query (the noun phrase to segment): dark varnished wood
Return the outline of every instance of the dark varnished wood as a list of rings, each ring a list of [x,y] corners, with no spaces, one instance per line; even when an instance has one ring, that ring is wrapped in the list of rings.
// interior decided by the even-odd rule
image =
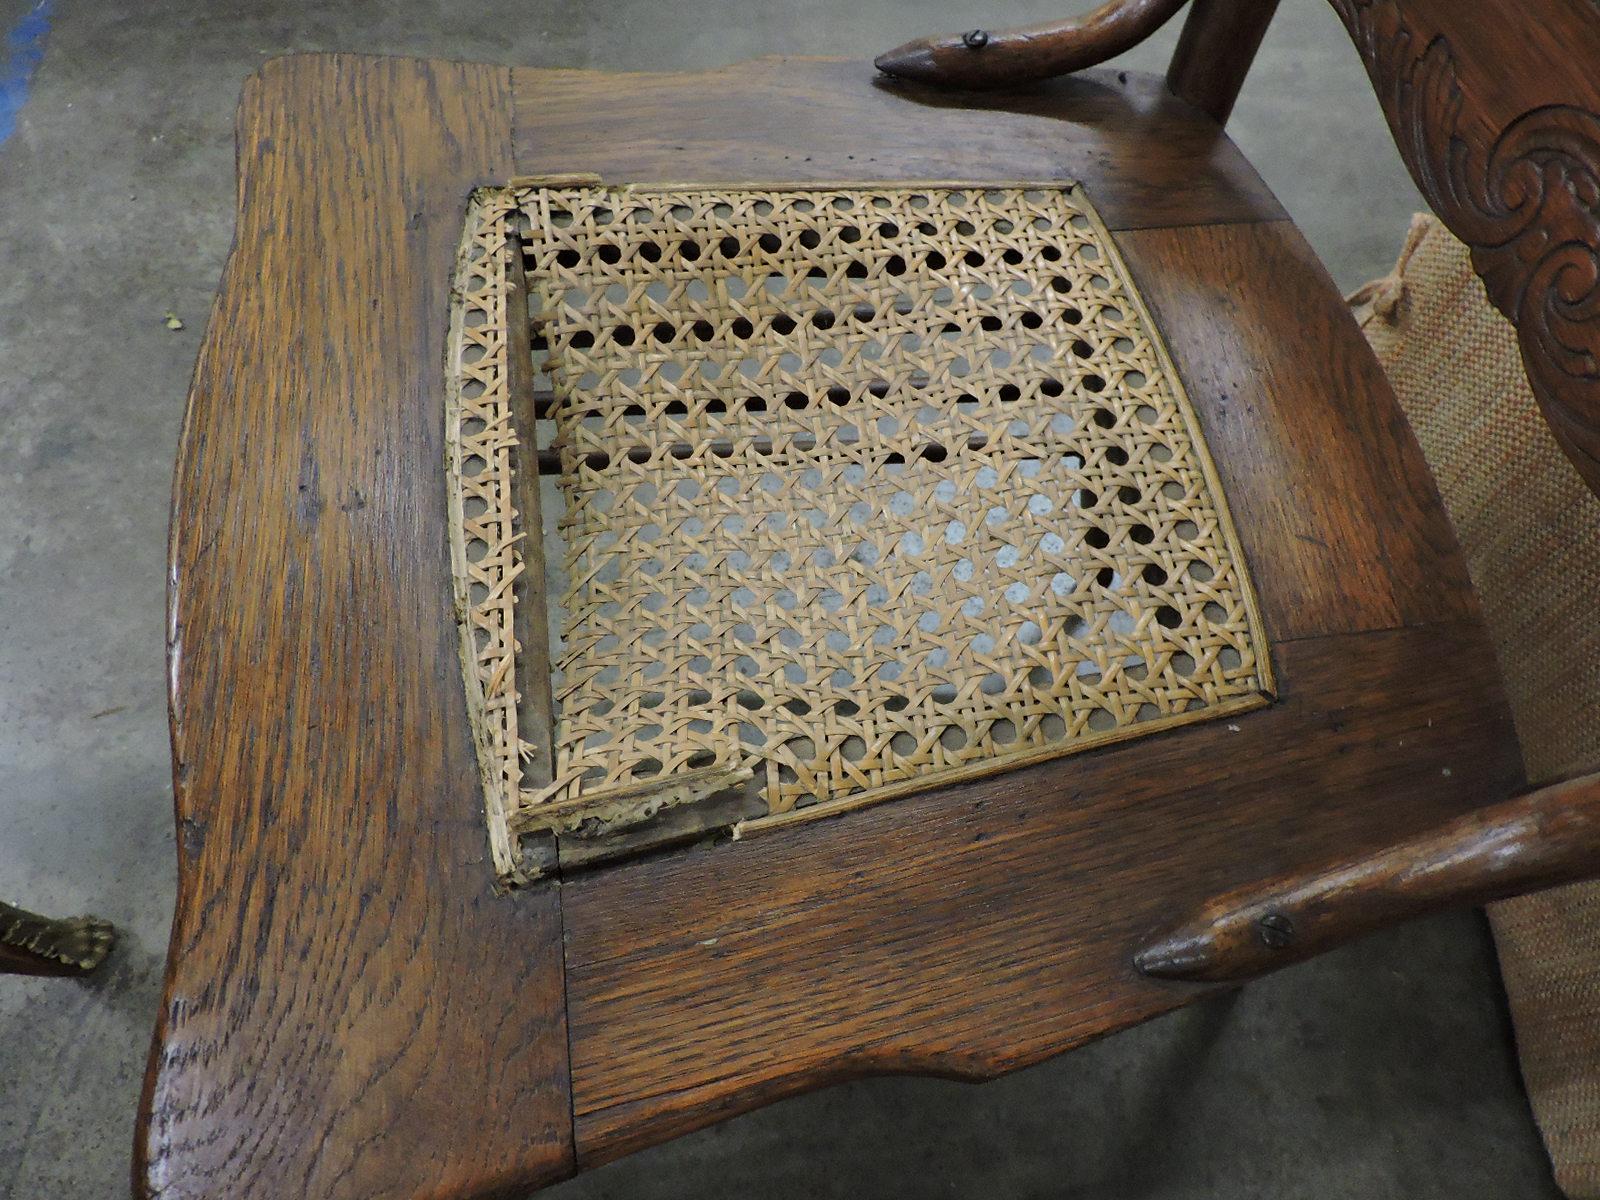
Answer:
[[[1219,123],[1226,123],[1278,4],[1278,0],[1193,0],[1167,74],[1167,85],[1174,95],[1200,108]]]
[[[1590,775],[1479,810],[1364,857],[1347,859],[1320,870],[1288,876],[1212,899],[1179,928],[1140,949],[1134,963],[1147,975],[1192,981],[1236,982],[1309,958],[1369,932],[1447,908],[1479,905],[1594,877],[1600,857],[1600,776]]]
[[[1488,700],[1498,687],[1488,644],[1475,624],[1292,641],[1278,653],[1285,700],[1267,710],[1037,767],[777,835],[627,864],[566,884],[569,1008],[579,1163],[601,1161],[803,1088],[853,1075],[908,1070],[977,1080],[1015,1068],[1195,999],[1204,991],[1142,979],[1130,961],[1138,944],[1216,891],[1218,881],[1262,879],[1324,861],[1325,847],[1376,849],[1511,791],[1520,770],[1504,713]]]
[[[875,65],[890,76],[943,88],[962,89],[1013,87],[1097,66],[1143,42],[1182,7],[1184,0],[1112,0],[1079,19],[991,32],[981,29],[915,39],[877,57]],[[1225,123],[1279,0],[1194,0],[1168,73],[1168,86],[1174,95],[1196,106],[1219,123]]]
[[[1108,0],[1084,16],[1060,22],[992,31],[979,28],[959,33],[919,38],[881,54],[874,62],[878,69],[893,77],[954,87],[988,88],[1013,86],[1096,66],[1142,42],[1181,9],[1186,0]]]
[[[196,369],[176,476],[168,634],[180,880],[165,993],[140,1116],[135,1185],[145,1195],[176,1198],[476,1196],[529,1188],[571,1169],[558,893],[553,885],[496,895],[464,705],[446,556],[442,407],[449,282],[470,188],[511,175],[508,72],[499,68],[352,57],[300,57],[271,62],[247,83],[238,114],[240,181],[236,239]]]
[[[481,1196],[515,1191],[784,1094],[853,1074],[907,1069],[985,1078],[1174,1007],[1205,992],[1141,978],[1130,955],[1177,912],[1230,888],[1381,846],[1510,794],[1520,783],[1509,723],[1457,550],[1387,386],[1325,275],[1217,125],[1145,78],[1102,75],[958,103],[872,82],[867,64],[784,59],[696,75],[614,76],[339,57],[280,60],[252,80],[241,106],[239,234],[197,368],[174,495],[171,661],[181,876],[166,997],[141,1118],[141,1187],[169,1197]],[[1273,643],[1282,697],[1273,707],[745,842],[681,848],[505,895],[494,892],[456,650],[444,524],[442,371],[451,268],[471,187],[516,176],[581,170],[615,181],[1082,178],[1156,310],[1225,479]]]
[[[1477,602],[1426,464],[1384,374],[1321,263],[1292,224],[1283,222],[1188,229],[1129,231],[1114,236],[1166,340],[1200,417],[1259,588],[1262,614],[1272,641],[1477,617]]]
[[[1517,326],[1524,362],[1533,391],[1559,442],[1592,489],[1600,493],[1600,75],[1600,11],[1591,0],[1490,0],[1466,6],[1454,0],[1332,0],[1364,60],[1401,153],[1424,195],[1445,224],[1468,246],[1491,301]]]
[[[1209,118],[1169,96],[1158,77],[1128,72],[1094,71],[1014,91],[956,94],[875,77],[869,63],[775,56],[702,73],[621,74],[533,69],[514,70],[516,155],[525,175],[592,171],[611,181],[823,181],[919,179],[1074,180],[1085,183],[1110,229],[1282,218],[1283,210],[1242,155]]]

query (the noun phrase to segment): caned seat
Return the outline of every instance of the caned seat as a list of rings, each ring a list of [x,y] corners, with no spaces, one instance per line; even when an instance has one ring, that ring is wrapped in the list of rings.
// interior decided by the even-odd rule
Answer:
[[[1327,274],[1215,119],[1146,76],[1106,71],[982,94],[883,81],[865,61],[770,59],[700,74],[618,74],[308,55],[267,63],[239,106],[239,231],[197,368],[178,469],[173,537],[172,688],[181,877],[166,995],[141,1121],[141,1178],[160,1196],[480,1196],[529,1187],[801,1089],[872,1071],[988,1078],[1189,1002],[1215,985],[1162,979],[1134,954],[1216,895],[1405,843],[1519,789],[1521,769],[1491,651],[1456,543],[1388,383]]]
[[[481,191],[468,211],[452,343],[449,489],[462,646],[497,867],[512,885],[536,878],[555,862],[553,836],[568,832],[566,862],[643,846],[726,827],[738,838],[1268,703],[1273,681],[1250,578],[1192,407],[1134,285],[1080,188],[948,184],[648,188],[562,182]],[[518,415],[512,385],[535,370],[549,381],[549,446]],[[536,476],[542,458],[558,486],[560,518],[543,522]],[[554,593],[540,586],[546,561],[565,582]]]

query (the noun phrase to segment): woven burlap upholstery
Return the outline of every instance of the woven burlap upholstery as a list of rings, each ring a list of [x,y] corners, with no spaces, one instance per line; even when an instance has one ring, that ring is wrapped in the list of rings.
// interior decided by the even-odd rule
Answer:
[[[609,187],[552,182],[482,192],[473,210],[459,289],[452,460],[468,675],[501,867],[523,832],[612,828],[714,793],[741,790],[760,806],[737,835],[1262,704],[1272,682],[1249,582],[1198,425],[1155,330],[1095,213],[1077,190],[1056,186]],[[551,385],[547,453],[559,462],[560,515],[547,522],[547,555],[565,582],[550,602],[554,629],[554,756],[547,785],[529,787],[521,771],[511,585],[521,568],[510,474],[533,463],[516,455],[504,372],[505,254],[524,250],[538,366]]]
[[[1495,642],[1530,779],[1543,783],[1600,767],[1600,503],[1582,483],[1540,418],[1523,372],[1514,328],[1489,305],[1464,248],[1435,219],[1418,216],[1394,274],[1356,293],[1357,312],[1421,443],[1465,552]],[[1600,1197],[1600,883],[1588,883],[1504,902],[1490,910],[1528,1091],[1560,1183],[1572,1197]]]

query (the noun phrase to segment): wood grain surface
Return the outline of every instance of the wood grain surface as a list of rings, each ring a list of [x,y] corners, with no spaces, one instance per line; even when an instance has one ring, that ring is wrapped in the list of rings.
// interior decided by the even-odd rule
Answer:
[[[898,78],[937,82],[942,85],[978,89],[1012,86],[1097,66],[1143,42],[1180,9],[1187,0],[1109,0],[1081,16],[1046,24],[994,30],[973,27],[961,32],[917,38],[879,55],[874,61],[879,70]]]
[[[1271,641],[1478,617],[1477,602],[1431,476],[1385,376],[1331,279],[1297,229],[1287,222],[1122,232],[1115,239],[1166,340],[1200,418],[1257,583],[1264,622]]]
[[[1374,849],[1511,793],[1521,781],[1510,725],[1461,561],[1394,399],[1326,275],[1218,127],[1144,78],[1108,74],[959,103],[873,83],[869,64],[783,59],[695,75],[610,76],[335,56],[278,60],[251,80],[241,105],[239,233],[198,364],[174,491],[171,660],[180,878],[167,990],[140,1123],[140,1188],[159,1197],[480,1197],[517,1191],[784,1094],[857,1073],[911,1070],[984,1078],[1186,1003],[1205,989],[1145,980],[1130,962],[1139,943],[1207,896],[1346,853]],[[471,187],[520,175],[597,170],[610,181],[1079,177],[1108,220],[1165,333],[1219,463],[1273,642],[1282,700],[1270,708],[743,842],[682,848],[506,895],[495,894],[456,651],[444,523],[443,368],[452,260]]]
[[[1520,767],[1505,711],[1486,701],[1498,688],[1490,645],[1475,622],[1301,640],[1280,647],[1283,702],[1231,722],[1212,722],[753,840],[633,862],[567,884],[568,986],[579,1163],[599,1162],[797,1090],[858,1074],[909,1071],[981,1080],[1195,1000],[1204,989],[1145,980],[1131,965],[1138,944],[1229,882],[1245,883],[1301,868],[1337,846],[1359,854],[1511,793]]]
[[[1364,934],[1449,907],[1479,905],[1595,878],[1600,860],[1600,775],[1587,775],[1485,807],[1363,856],[1256,884],[1211,899],[1181,925],[1141,948],[1134,959],[1141,972],[1163,978],[1215,982],[1238,982],[1319,954]]]
[[[454,634],[444,525],[443,370],[450,274],[471,187],[511,175],[508,74],[504,69],[349,57],[303,57],[272,61],[247,83],[238,116],[240,187],[236,240],[197,366],[176,474],[169,632],[180,887],[164,1001],[139,1124],[137,1187],[157,1197],[468,1197],[537,1183],[568,1171],[571,1157],[558,898],[553,886],[495,895]]]
[[[1173,95],[1195,106],[1221,124],[1226,123],[1280,0],[1193,0],[1167,73],[1167,86]]]
[[[1075,180],[1085,184],[1110,229],[1282,218],[1283,210],[1242,154],[1211,119],[1167,95],[1158,77],[1099,69],[1017,90],[954,94],[877,76],[868,62],[772,56],[708,72],[619,74],[533,69],[514,69],[516,158],[522,174],[594,172],[609,180],[705,182],[894,180],[898,179]]]

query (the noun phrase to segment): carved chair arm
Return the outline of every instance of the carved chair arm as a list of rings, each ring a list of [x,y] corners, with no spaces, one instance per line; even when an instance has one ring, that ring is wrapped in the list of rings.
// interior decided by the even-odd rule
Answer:
[[[1600,875],[1600,775],[1588,775],[1477,811],[1423,835],[1312,874],[1272,880],[1215,898],[1177,929],[1151,942],[1136,954],[1135,963],[1146,975],[1190,982],[1236,982],[1306,959],[1377,929],[1445,909],[1478,905]]]
[[[937,35],[910,41],[876,58],[875,66],[894,77],[952,87],[985,88],[1013,85],[1069,73],[1098,64],[1141,43],[1175,14],[1187,0],[1110,0],[1083,17],[1056,23],[991,31],[976,28],[960,34]]]

